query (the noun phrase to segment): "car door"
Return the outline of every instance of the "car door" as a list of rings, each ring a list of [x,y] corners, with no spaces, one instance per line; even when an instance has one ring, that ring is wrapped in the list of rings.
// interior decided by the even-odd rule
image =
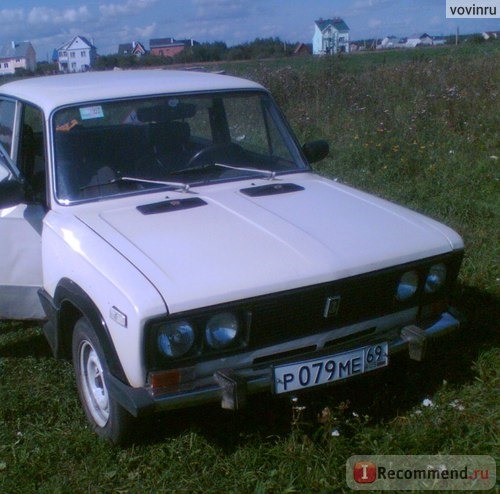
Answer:
[[[38,296],[38,290],[42,285],[41,246],[42,223],[46,212],[45,199],[45,147],[43,143],[43,118],[41,110],[11,99],[0,97],[0,319],[40,319],[45,317]]]

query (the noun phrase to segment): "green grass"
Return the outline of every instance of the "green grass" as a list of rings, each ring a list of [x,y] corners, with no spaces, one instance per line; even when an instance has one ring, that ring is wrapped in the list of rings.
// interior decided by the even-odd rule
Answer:
[[[316,166],[318,172],[411,207],[451,225],[465,237],[466,255],[453,302],[467,315],[468,327],[452,345],[425,364],[398,362],[391,371],[324,391],[307,394],[299,403],[265,398],[251,399],[249,409],[233,414],[212,406],[159,415],[141,432],[142,440],[128,449],[119,449],[99,440],[88,428],[78,401],[70,364],[52,359],[40,328],[28,323],[0,322],[0,493],[175,492],[345,492],[345,461],[353,454],[498,454],[498,373],[500,356],[495,344],[498,327],[498,156],[498,84],[499,76],[497,44],[487,44],[455,49],[367,54],[325,60],[295,59],[225,65],[226,71],[254,78],[272,89],[301,141],[325,137],[331,144],[331,156]],[[433,407],[423,407],[422,399],[431,398]]]

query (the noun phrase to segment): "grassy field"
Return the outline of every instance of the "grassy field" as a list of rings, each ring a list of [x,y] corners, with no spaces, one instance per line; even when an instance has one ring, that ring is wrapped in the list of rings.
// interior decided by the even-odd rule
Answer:
[[[497,392],[500,360],[496,342],[498,331],[498,270],[499,164],[498,43],[457,48],[369,54],[323,60],[307,58],[220,65],[229,73],[250,77],[269,87],[284,110],[301,142],[324,137],[331,143],[331,156],[317,165],[317,171],[425,213],[452,226],[465,238],[466,256],[453,302],[467,316],[468,326],[448,348],[423,365],[398,361],[389,372],[301,398],[299,402],[256,398],[245,411],[234,414],[212,407],[160,415],[143,429],[141,442],[122,450],[98,440],[88,428],[77,398],[70,364],[52,359],[39,327],[31,324],[0,322],[0,493],[69,493],[244,492],[269,493],[346,492],[345,461],[354,454],[498,454],[499,401]]]

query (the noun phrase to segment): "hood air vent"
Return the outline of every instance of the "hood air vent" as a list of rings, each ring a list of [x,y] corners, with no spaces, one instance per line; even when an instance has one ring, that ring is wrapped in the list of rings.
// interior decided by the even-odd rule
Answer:
[[[197,207],[207,205],[205,201],[197,197],[192,198],[180,199],[174,199],[161,202],[144,205],[137,206],[137,208],[142,214],[146,215],[170,212],[194,208]]]
[[[304,190],[304,187],[291,183],[274,183],[269,185],[259,186],[242,189],[241,188],[240,192],[248,196],[253,197],[257,197],[296,192]]]

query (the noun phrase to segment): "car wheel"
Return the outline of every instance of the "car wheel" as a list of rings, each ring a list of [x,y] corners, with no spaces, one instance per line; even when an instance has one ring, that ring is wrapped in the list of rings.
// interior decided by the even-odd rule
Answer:
[[[80,318],[74,326],[72,350],[73,354],[73,362],[79,396],[88,419],[94,431],[100,436],[111,441],[116,444],[124,444],[130,440],[130,431],[133,418],[109,393],[107,385],[108,367],[100,343],[93,328],[86,318]]]

